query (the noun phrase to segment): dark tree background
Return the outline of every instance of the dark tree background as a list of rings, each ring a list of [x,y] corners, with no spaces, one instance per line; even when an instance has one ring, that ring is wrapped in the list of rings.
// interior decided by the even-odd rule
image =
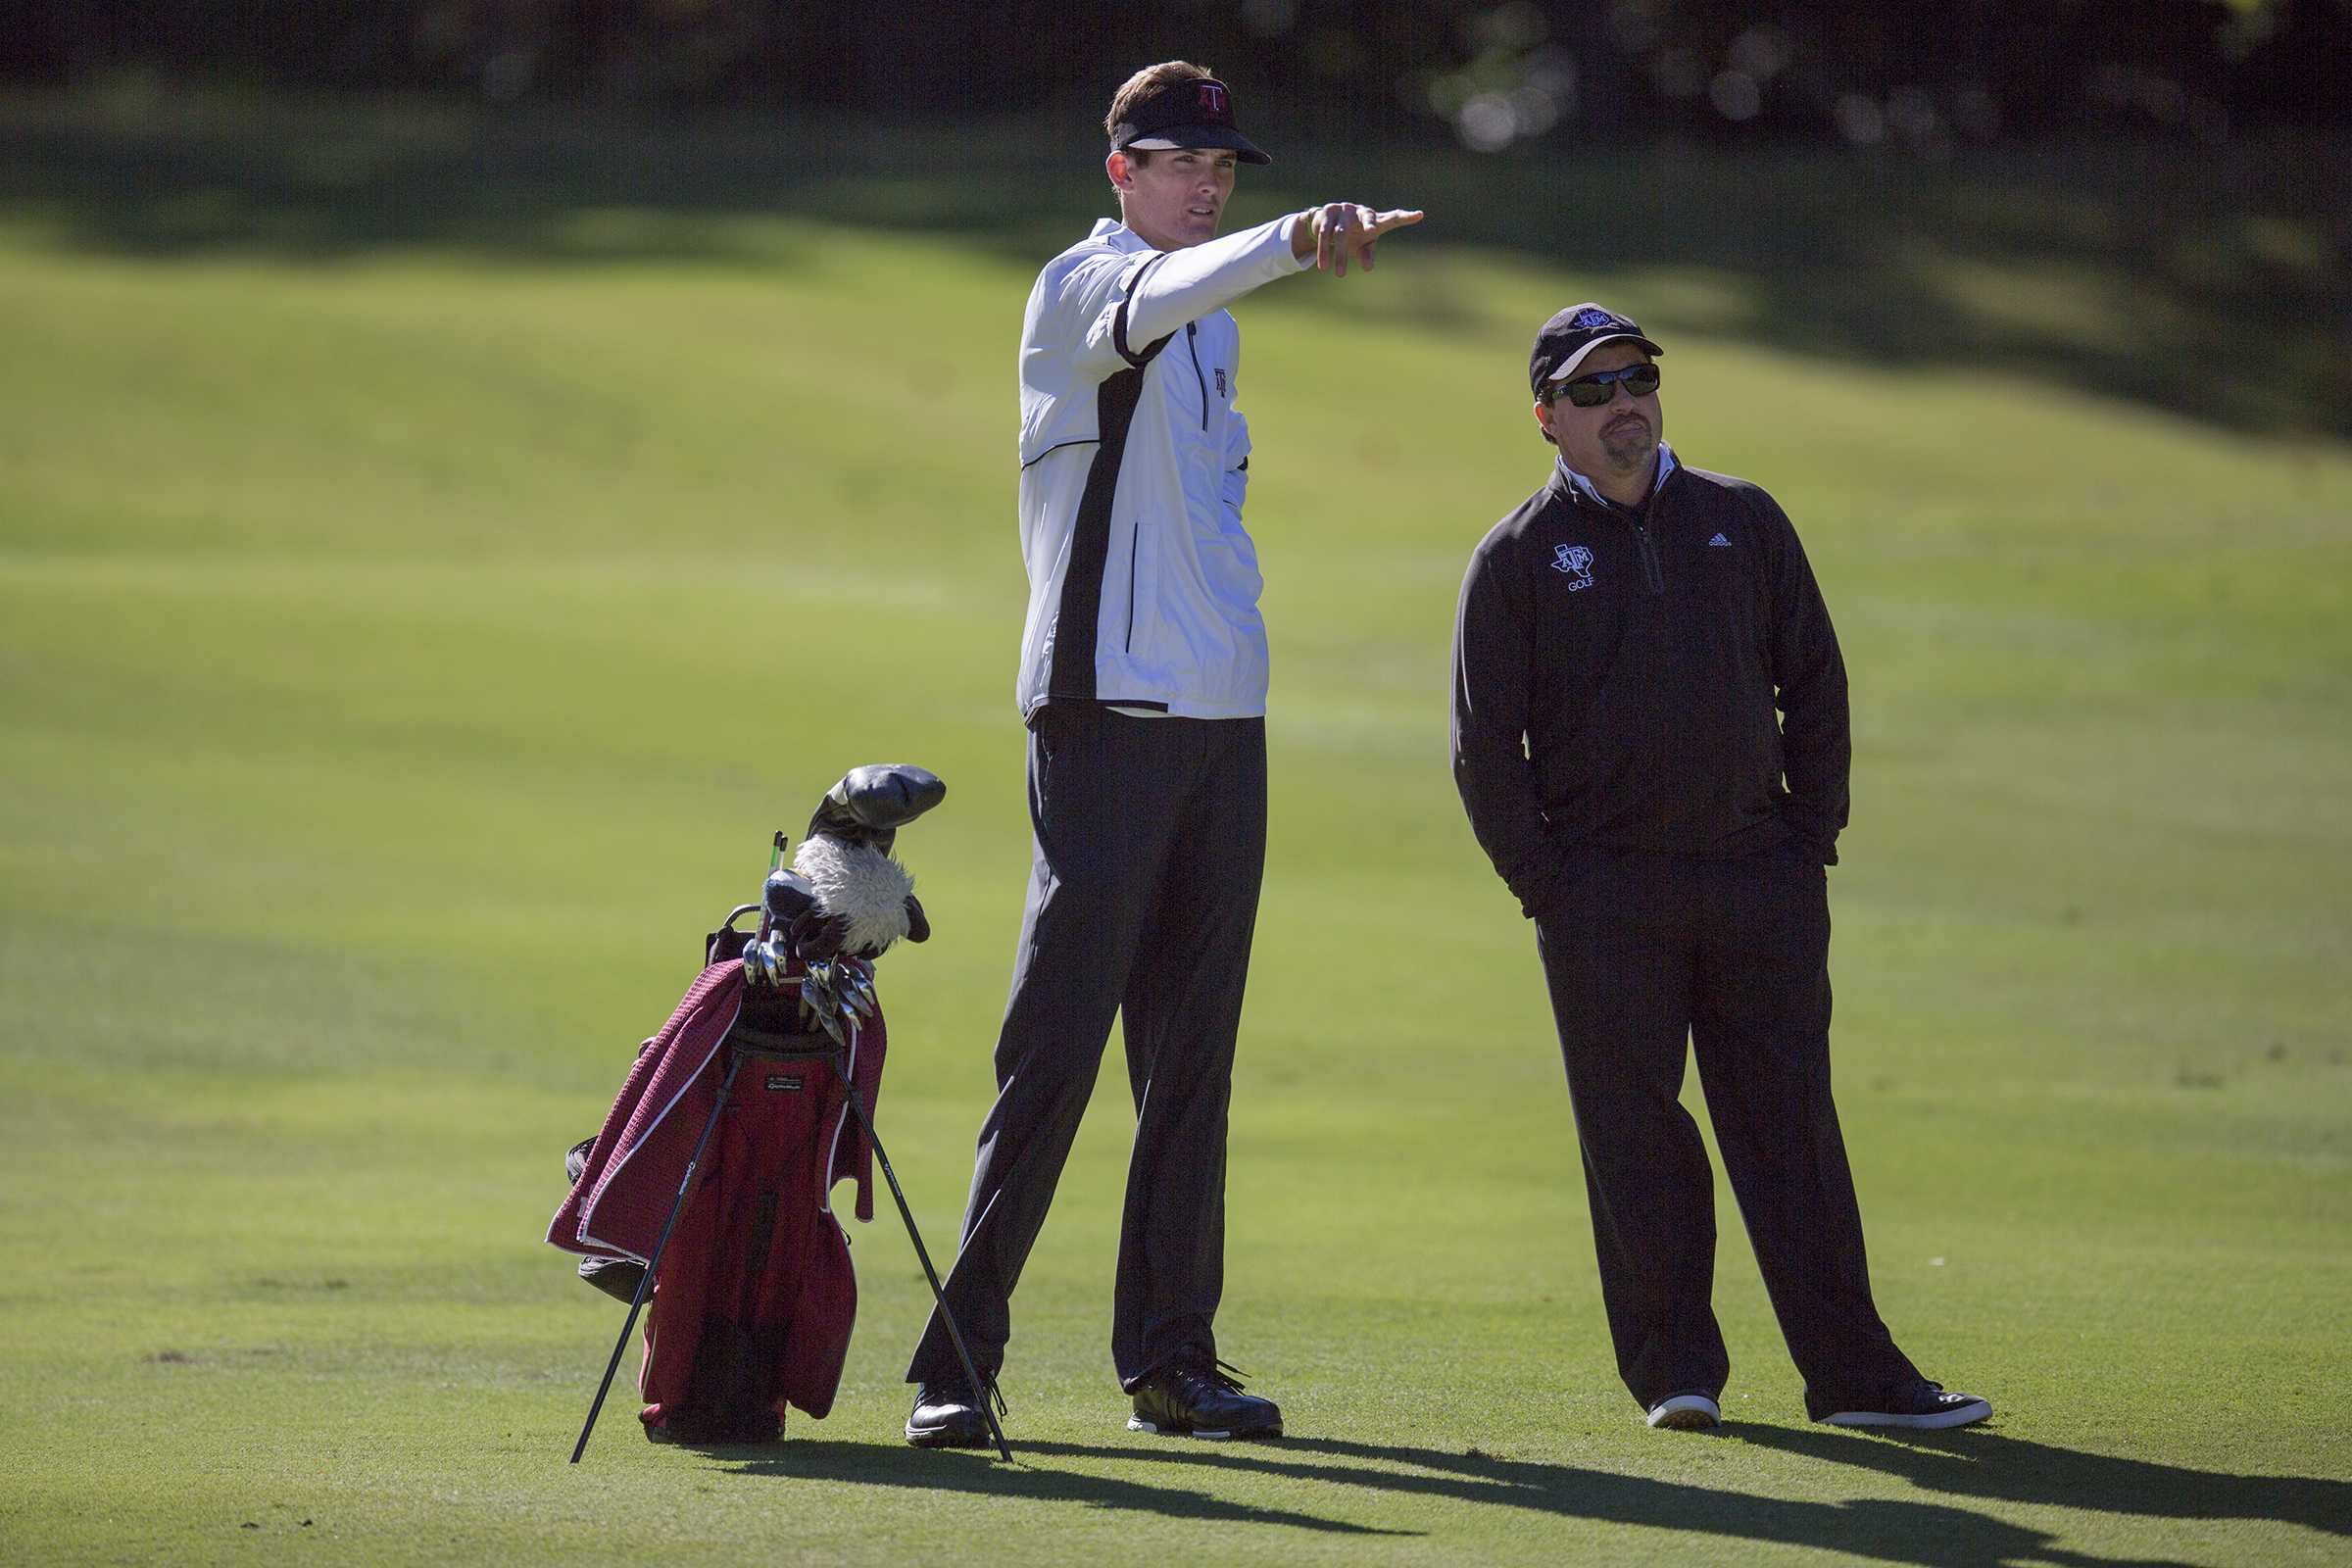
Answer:
[[[2224,142],[2260,129],[2340,127],[2352,119],[2352,0],[1950,0],[1937,6],[1840,0],[1531,0],[1441,5],[1418,0],[1169,0],[924,6],[853,0],[15,0],[16,19],[0,30],[0,80],[74,87],[139,72],[158,78],[282,88],[447,91],[503,103],[598,101],[657,109],[763,108],[930,122],[1099,105],[1126,68],[1179,53],[1226,71],[1256,114],[1348,135],[1453,137],[1480,151],[1546,139],[1639,143],[1665,136],[1807,138],[1936,151],[1958,143],[2091,133]]]

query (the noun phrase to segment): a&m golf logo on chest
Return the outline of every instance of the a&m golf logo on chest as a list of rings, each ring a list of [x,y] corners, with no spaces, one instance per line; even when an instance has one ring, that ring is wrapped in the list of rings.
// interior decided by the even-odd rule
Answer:
[[[1571,593],[1592,585],[1592,568],[1594,557],[1587,546],[1562,544],[1555,546],[1552,568],[1575,578],[1566,586]]]

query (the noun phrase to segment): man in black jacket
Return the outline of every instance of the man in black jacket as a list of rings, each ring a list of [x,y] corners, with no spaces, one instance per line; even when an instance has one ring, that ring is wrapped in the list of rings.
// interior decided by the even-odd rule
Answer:
[[[1850,751],[1845,674],[1827,610],[1788,517],[1753,483],[1682,466],[1661,439],[1659,348],[1628,318],[1590,303],[1559,312],[1539,333],[1530,366],[1536,422],[1560,455],[1548,483],[1492,530],[1474,553],[1459,599],[1454,664],[1452,763],[1473,830],[1537,928],[1584,1157],[1603,1296],[1621,1374],[1653,1427],[1713,1427],[1730,1362],[1710,1302],[1715,1239],[1712,1175],[1696,1124],[1679,1102],[1688,1044],[1695,1052],[1717,1139],[1813,1418],[1838,1425],[1936,1428],[1984,1419],[1988,1402],[1931,1384],[1896,1347],[1873,1304],[1856,1200],[1830,1088],[1827,874],[1846,814]]]

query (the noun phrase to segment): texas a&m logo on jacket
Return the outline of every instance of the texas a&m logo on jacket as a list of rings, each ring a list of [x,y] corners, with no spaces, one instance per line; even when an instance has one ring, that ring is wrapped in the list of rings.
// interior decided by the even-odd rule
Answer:
[[[1568,591],[1576,591],[1592,586],[1592,568],[1594,558],[1592,553],[1587,546],[1562,544],[1554,547],[1553,570],[1572,575],[1576,579],[1567,584]]]

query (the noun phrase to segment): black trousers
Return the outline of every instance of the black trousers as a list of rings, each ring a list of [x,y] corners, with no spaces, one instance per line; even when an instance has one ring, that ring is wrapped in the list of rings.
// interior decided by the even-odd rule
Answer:
[[[1894,1345],[1873,1303],[1858,1207],[1831,1090],[1827,878],[1819,863],[1788,848],[1729,862],[1637,854],[1600,858],[1563,906],[1536,922],[1582,1148],[1604,1301],[1621,1376],[1644,1408],[1678,1392],[1720,1396],[1730,1362],[1711,1303],[1715,1229],[1712,1174],[1696,1124],[1679,1102],[1688,1044],[1696,1056],[1711,1122],[1774,1308],[1815,1416],[1872,1398],[1917,1372]]]
[[[1040,1229],[1094,1085],[1114,1014],[1122,1017],[1136,1120],[1117,1267],[1111,1339],[1112,1360],[1124,1389],[1174,1357],[1215,1355],[1212,1322],[1222,1292],[1224,1184],[1231,1073],[1263,867],[1267,788],[1263,719],[1140,718],[1087,706],[1048,705],[1030,734],[1029,786],[1035,856],[1007,1007],[994,1056],[998,1096],[982,1126],[958,1255],[945,1284],[948,1300],[983,1373],[999,1367],[1010,1334],[1009,1298]],[[935,1311],[906,1374],[911,1383],[956,1376],[954,1349]]]

